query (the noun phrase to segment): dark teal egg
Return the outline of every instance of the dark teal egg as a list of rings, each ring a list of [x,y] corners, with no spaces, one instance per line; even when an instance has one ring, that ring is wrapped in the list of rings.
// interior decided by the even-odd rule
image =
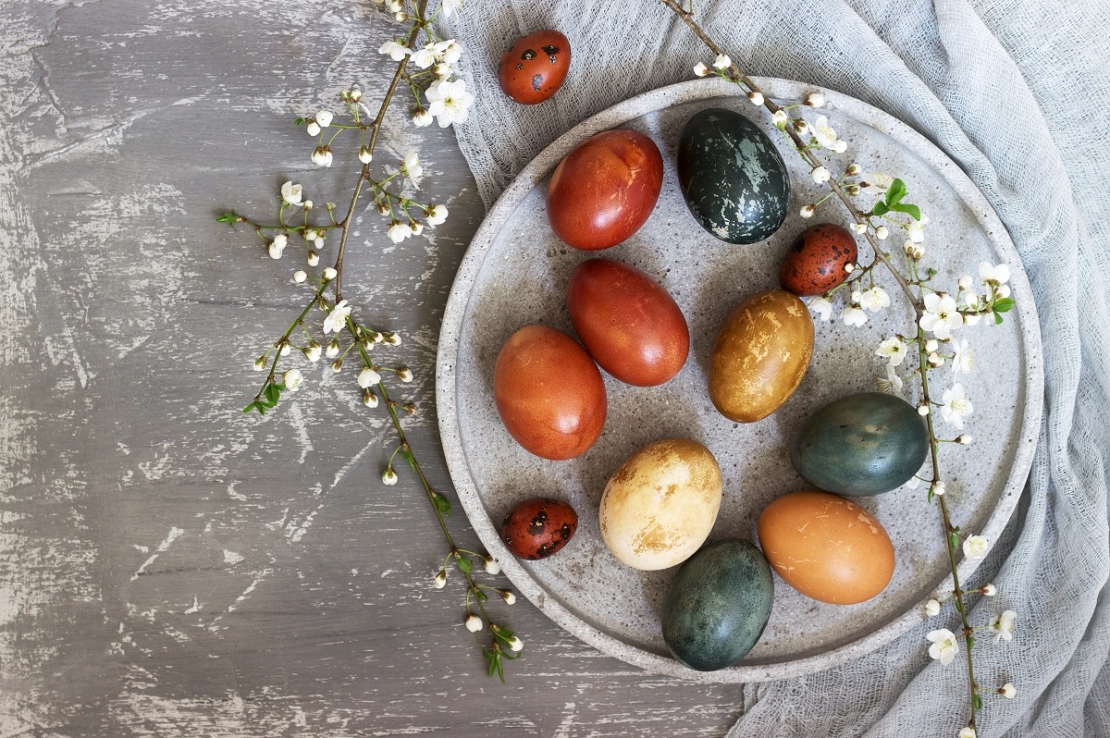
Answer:
[[[893,395],[876,392],[869,392],[843,398],[827,405],[812,416],[806,423],[792,445],[791,460],[798,473],[810,483],[823,490],[849,496],[870,496],[890,491],[910,480],[920,469],[928,454],[928,443],[925,423],[912,405]]]
[[[785,221],[790,197],[790,182],[783,159],[769,138],[752,122],[738,113],[727,109],[711,108],[697,113],[686,124],[681,135],[678,153],[678,172],[681,189],[691,212],[703,228],[722,240],[737,244],[750,244],[769,238]]]
[[[674,658],[692,669],[710,671],[727,667],[748,653],[762,634],[771,613],[773,594],[773,581],[770,567],[764,555],[750,542],[738,540],[723,540],[706,545],[683,564],[670,584],[664,598],[662,621],[664,639]]]

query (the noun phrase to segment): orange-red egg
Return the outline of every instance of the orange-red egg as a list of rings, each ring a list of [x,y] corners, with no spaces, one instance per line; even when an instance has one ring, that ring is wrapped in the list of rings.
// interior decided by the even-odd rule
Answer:
[[[497,410],[509,434],[524,448],[535,455],[552,460],[570,459],[584,453],[596,440],[602,431],[607,411],[607,402],[603,379],[595,363],[581,346],[566,334],[545,326],[533,325],[522,328],[512,335],[500,350],[494,369],[493,388]]]
[[[571,59],[570,45],[566,36],[556,30],[541,30],[518,39],[502,56],[499,68],[498,81],[503,92],[512,99],[522,104],[537,104],[550,98],[562,85],[567,75]]]
[[[759,520],[758,531],[760,545],[771,566],[786,583],[808,597],[831,604],[846,605],[862,602],[879,594],[891,580],[895,567],[895,552],[889,536],[876,518],[854,502],[830,493],[817,491],[800,491],[776,499],[765,508]]]
[[[569,504],[553,498],[535,498],[520,502],[506,515],[500,529],[501,540],[513,554],[523,559],[536,560],[554,555],[568,543],[576,531],[578,523],[578,514]]]
[[[832,224],[820,224],[809,227],[800,235],[784,258],[780,270],[780,285],[786,290],[800,296],[811,296],[825,293],[843,282],[850,275],[845,267],[856,262],[858,251],[857,244],[851,233],[843,227]]]
[[[572,274],[567,287],[567,303],[572,323],[585,348],[603,369],[616,378],[631,385],[650,386],[662,384],[677,374],[685,362],[689,349],[689,330],[681,310],[669,293],[645,273],[631,266],[610,259],[596,258],[581,263]]]
[[[661,190],[663,174],[662,157],[656,144],[642,133],[625,129],[616,129],[595,135],[571,151],[555,169],[549,184],[546,199],[549,222],[558,237],[573,247],[584,250],[600,250],[623,242],[643,226],[654,208]]]

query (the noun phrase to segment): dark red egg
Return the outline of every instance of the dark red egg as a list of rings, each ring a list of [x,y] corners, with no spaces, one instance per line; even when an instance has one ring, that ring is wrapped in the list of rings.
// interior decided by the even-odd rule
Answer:
[[[518,557],[529,560],[536,560],[548,557],[562,549],[575,533],[578,522],[577,512],[568,504],[554,498],[535,498],[518,503],[506,516],[500,530],[502,540],[510,551]]]
[[[562,332],[539,324],[521,328],[509,338],[500,350],[494,369],[493,392],[498,413],[510,435],[529,452],[546,459],[561,460],[573,458],[585,452],[600,436],[607,412],[607,403],[604,381],[594,361],[578,343]]]
[[[499,68],[498,80],[501,88],[508,97],[522,104],[537,104],[550,98],[562,85],[567,75],[571,59],[570,41],[561,33],[554,30],[541,30],[520,38],[502,56]]]
[[[669,293],[645,273],[631,266],[610,259],[596,258],[581,263],[573,272],[568,283],[567,302],[572,323],[585,348],[603,369],[622,382],[637,386],[654,386],[664,383],[677,374],[685,362],[689,349],[689,330],[681,310]]]
[[[856,241],[848,230],[835,224],[820,224],[809,227],[800,235],[786,255],[782,263],[780,273],[780,285],[786,290],[800,296],[810,296],[822,294],[841,284],[850,275],[845,266],[855,263],[858,253]]]
[[[570,152],[555,169],[547,189],[546,202],[549,221],[557,236],[572,247],[584,250],[600,250],[620,243],[630,237],[647,221],[659,197],[663,176],[663,162],[658,147],[650,138],[638,132],[625,129],[615,129],[592,136]]]

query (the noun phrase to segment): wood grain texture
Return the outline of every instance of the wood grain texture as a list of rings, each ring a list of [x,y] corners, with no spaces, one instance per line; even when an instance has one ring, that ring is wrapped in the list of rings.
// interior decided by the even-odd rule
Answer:
[[[723,734],[744,706],[742,687],[692,685],[643,673],[600,654],[567,635],[525,602],[497,610],[526,640],[525,658],[509,666],[507,687],[483,676],[480,648],[486,639],[463,630],[462,587],[431,588],[444,549],[426,501],[408,473],[390,489],[377,480],[392,447],[384,413],[363,408],[352,374],[305,363],[305,387],[264,420],[238,412],[259,386],[250,362],[289,325],[308,293],[289,278],[303,263],[292,247],[281,262],[268,259],[254,234],[213,222],[225,208],[269,218],[280,182],[295,178],[316,202],[345,202],[354,168],[318,169],[309,162],[310,140],[291,120],[333,103],[339,91],[358,82],[371,108],[392,68],[375,50],[395,32],[370,3],[99,0],[73,3],[14,0],[0,7],[0,597],[0,736],[371,736],[431,734],[454,736],[702,736]],[[436,431],[432,381],[439,321],[457,265],[483,211],[450,130],[411,128],[402,105],[391,119],[381,158],[419,147],[430,175],[424,190],[447,202],[453,217],[437,230],[394,246],[373,209],[360,214],[351,241],[344,289],[361,319],[404,334],[395,358],[416,372],[410,393],[422,410],[406,423],[435,486],[450,489]],[[475,540],[460,512],[451,520],[467,544]]]

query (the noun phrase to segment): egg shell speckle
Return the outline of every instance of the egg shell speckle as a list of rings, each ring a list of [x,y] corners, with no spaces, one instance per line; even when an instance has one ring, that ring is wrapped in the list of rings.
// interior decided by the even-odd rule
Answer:
[[[779,279],[783,289],[801,296],[813,296],[827,292],[843,282],[850,274],[844,267],[857,261],[858,249],[855,239],[848,230],[836,224],[819,224],[810,227],[801,233],[783,259]]]
[[[500,535],[507,548],[516,556],[529,560],[537,560],[552,556],[564,547],[575,534],[578,524],[578,514],[568,503],[552,498],[535,498],[520,502],[505,516],[500,529]]]

